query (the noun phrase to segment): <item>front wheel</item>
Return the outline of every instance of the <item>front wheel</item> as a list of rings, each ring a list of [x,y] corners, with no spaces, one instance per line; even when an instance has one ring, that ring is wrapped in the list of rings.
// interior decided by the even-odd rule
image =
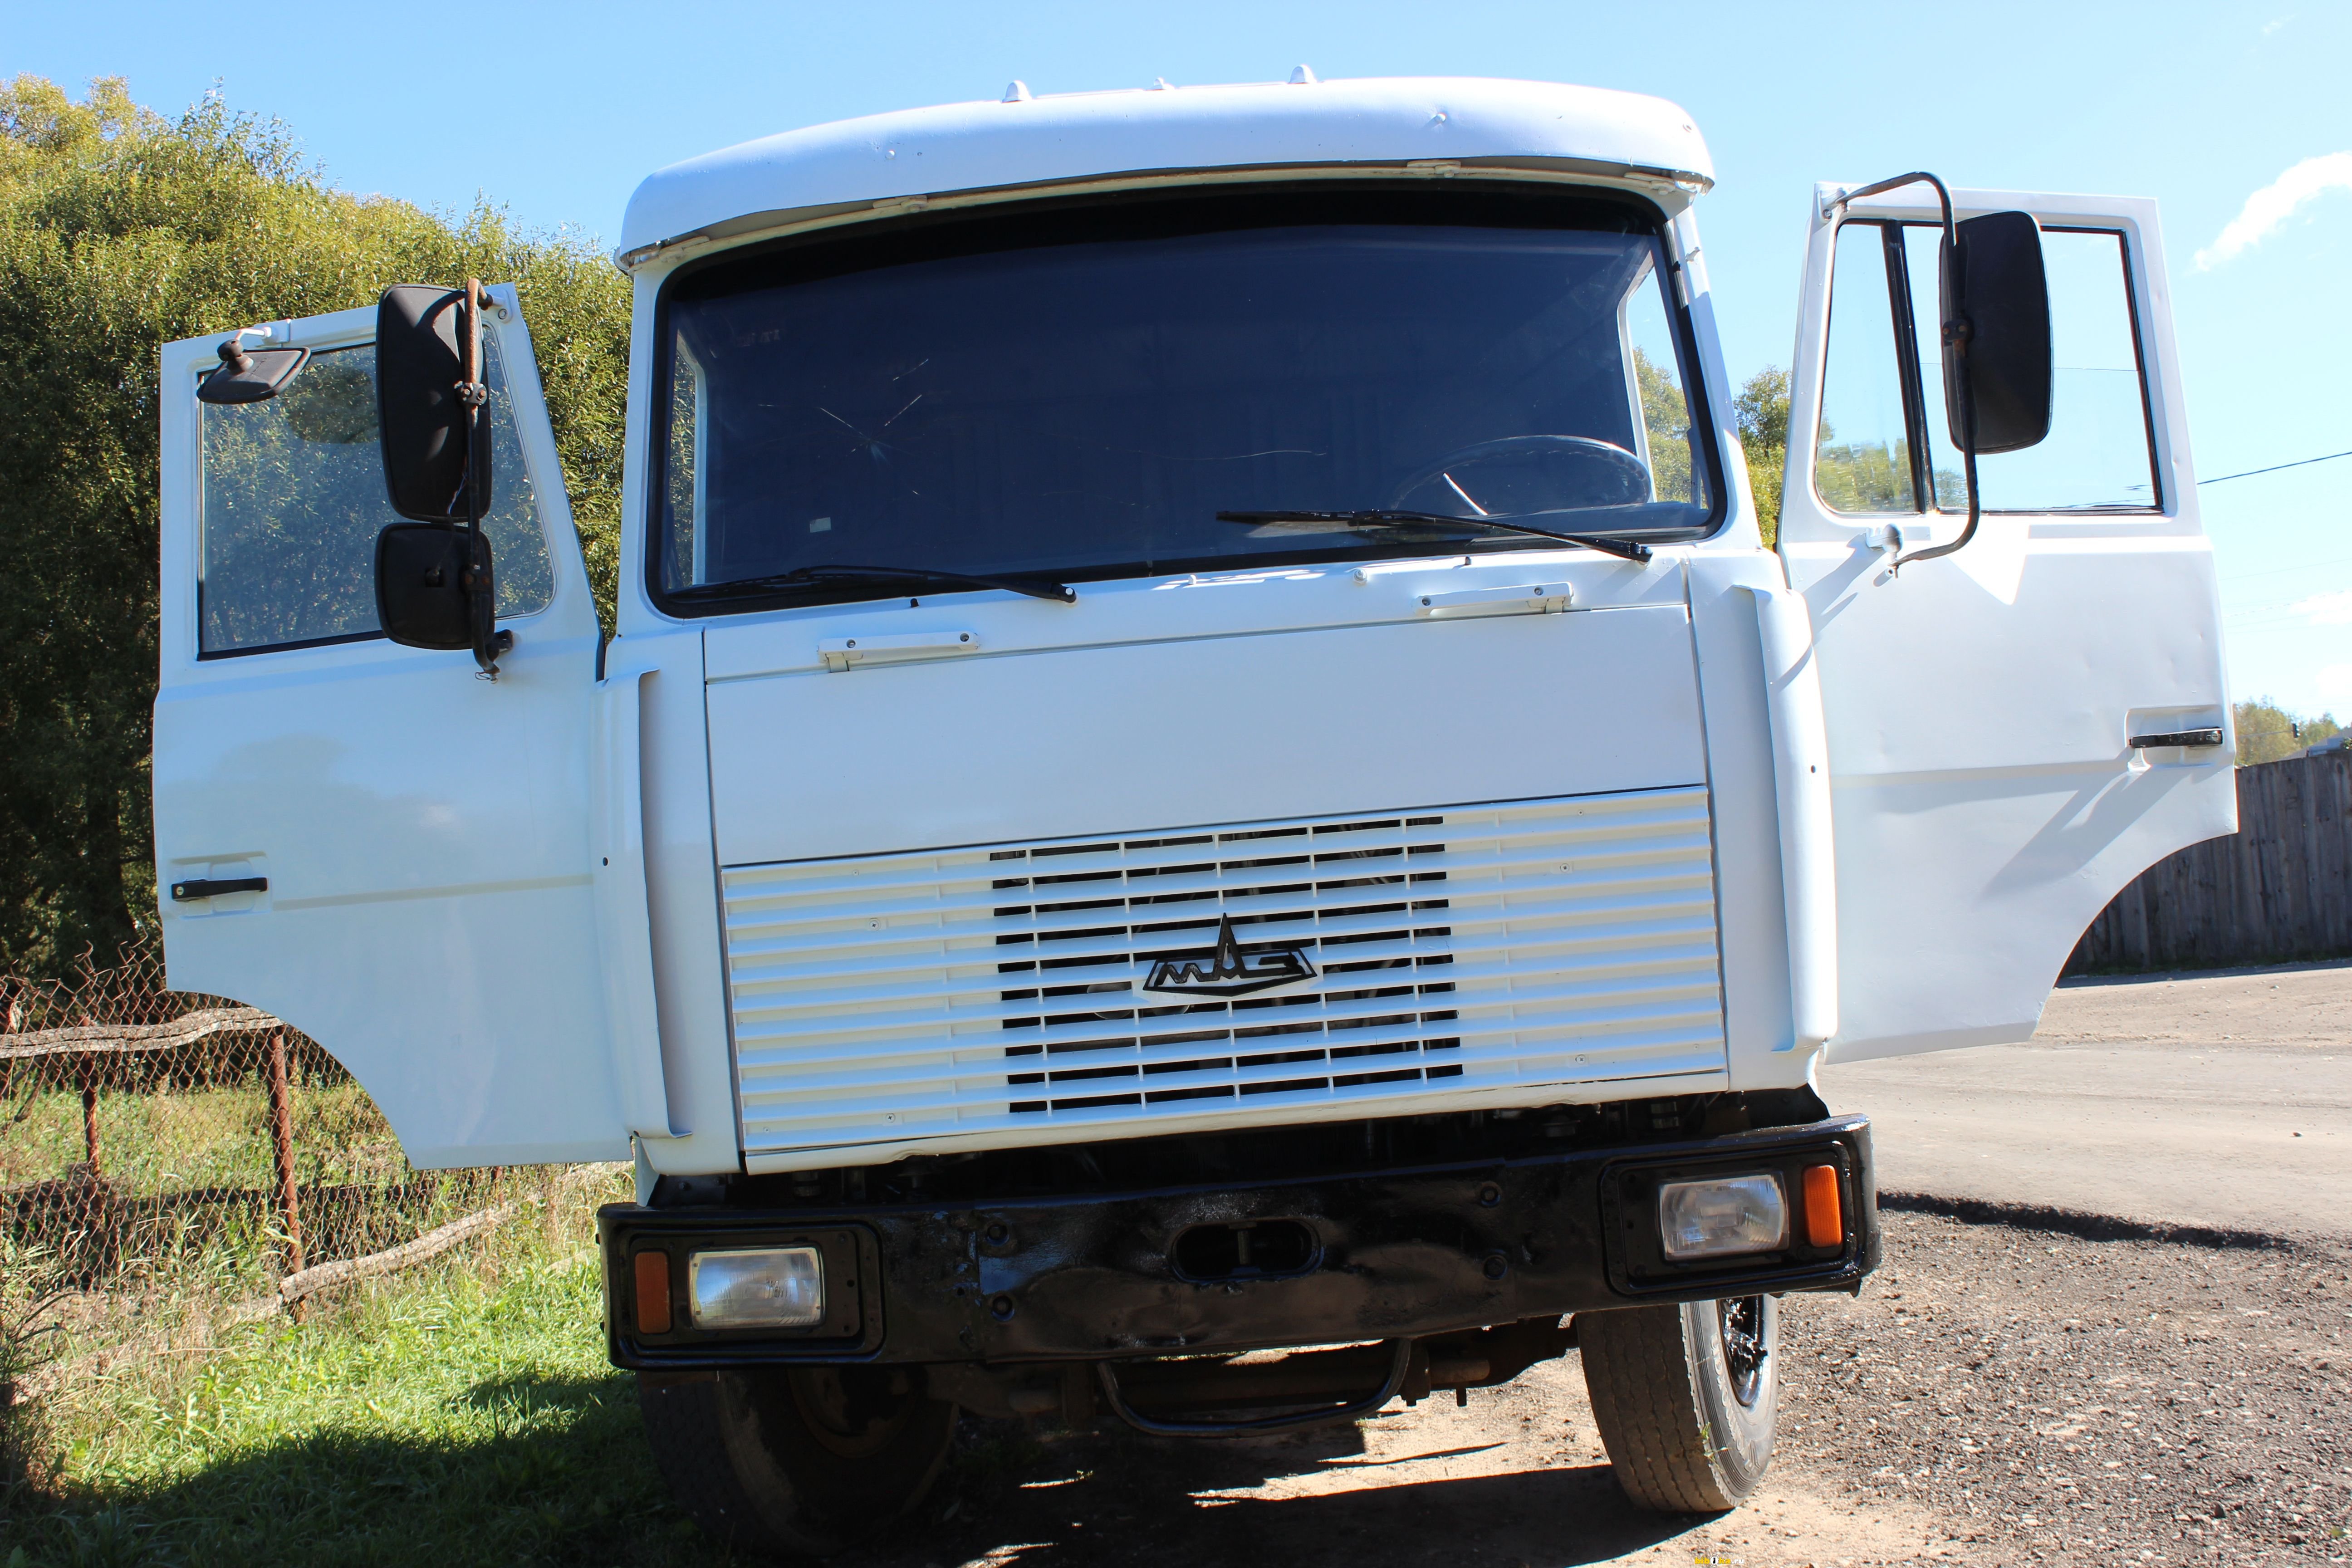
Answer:
[[[1584,1374],[1597,1424],[1619,1483],[1635,1505],[1662,1512],[1715,1512],[1736,1507],[1759,1485],[1769,1462],[1777,1417],[1780,1318],[1775,1298],[1756,1296],[1685,1304],[1623,1309],[1578,1315],[1576,1325]]]
[[[856,1544],[918,1503],[938,1474],[952,1440],[957,1407],[927,1395],[920,1367],[856,1366],[723,1371],[700,1380],[639,1374],[640,1404],[655,1458],[678,1500],[713,1537],[744,1553],[760,1556],[819,1557]]]

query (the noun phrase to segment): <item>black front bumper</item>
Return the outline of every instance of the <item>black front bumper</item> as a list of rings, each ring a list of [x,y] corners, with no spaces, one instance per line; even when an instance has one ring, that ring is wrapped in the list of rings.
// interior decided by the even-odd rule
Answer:
[[[1579,1311],[1774,1291],[1852,1289],[1878,1262],[1880,1244],[1867,1119],[1845,1117],[1708,1138],[1223,1188],[1203,1186],[933,1206],[845,1205],[805,1210],[609,1205],[599,1211],[610,1358],[624,1369],[678,1369],[784,1363],[1007,1363],[1103,1359],[1418,1337]],[[1806,1168],[1825,1164],[1838,1171],[1843,1232],[1835,1245],[1810,1246],[1801,1213],[1786,1248],[1698,1267],[1671,1265],[1659,1253],[1655,1186],[1707,1173],[1778,1172],[1794,1206]],[[685,1296],[687,1258],[695,1250],[799,1243],[824,1248],[830,1297],[825,1322],[807,1331],[700,1331],[690,1326]],[[1254,1225],[1304,1244],[1276,1259],[1278,1272],[1202,1275],[1180,1260],[1218,1254],[1198,1229]],[[634,1293],[638,1253],[667,1253],[672,1330],[641,1332]]]

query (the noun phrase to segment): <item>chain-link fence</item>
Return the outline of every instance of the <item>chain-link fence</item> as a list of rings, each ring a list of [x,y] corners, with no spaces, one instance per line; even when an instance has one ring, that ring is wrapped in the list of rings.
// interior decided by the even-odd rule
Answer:
[[[408,1165],[391,1130],[364,1091],[313,1041],[255,1007],[167,989],[160,952],[135,949],[111,968],[89,964],[61,982],[0,978],[0,1384],[31,1367],[153,1333],[194,1303],[246,1301],[280,1290],[325,1264],[378,1255],[498,1204],[500,1172],[421,1173]]]

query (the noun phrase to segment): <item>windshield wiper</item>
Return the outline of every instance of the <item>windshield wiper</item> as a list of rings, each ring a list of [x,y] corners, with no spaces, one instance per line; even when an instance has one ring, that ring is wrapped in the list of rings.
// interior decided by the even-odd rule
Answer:
[[[1646,563],[1654,554],[1650,547],[1637,541],[1610,536],[1559,531],[1498,518],[1467,517],[1388,509],[1349,510],[1220,510],[1214,514],[1218,521],[1246,524],[1327,523],[1347,528],[1433,525],[1501,531],[1549,539],[1590,548],[1625,560]]]
[[[767,589],[813,585],[827,582],[857,583],[914,582],[1003,590],[1053,602],[1076,603],[1076,593],[1066,584],[1040,578],[973,574],[943,570],[839,563],[821,563],[796,568],[783,573],[694,585],[672,592],[675,598],[722,597]]]

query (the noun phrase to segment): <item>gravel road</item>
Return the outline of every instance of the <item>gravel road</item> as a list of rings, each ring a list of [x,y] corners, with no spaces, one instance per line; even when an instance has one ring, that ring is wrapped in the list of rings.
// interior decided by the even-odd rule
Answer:
[[[1154,1442],[1115,1428],[1072,1434],[978,1422],[921,1520],[846,1568],[1280,1563],[1286,1568],[1420,1563],[1514,1568],[1608,1563],[1868,1565],[1913,1563],[2177,1564],[2347,1563],[2352,1542],[2352,1243],[2305,1188],[2352,1163],[2343,1141],[2316,1161],[2291,1137],[2231,1144],[2241,1169],[2230,1205],[2213,1203],[2171,1154],[2113,1171],[2114,1155],[2042,1166],[2034,1183],[2008,1181],[1987,1162],[1945,1158],[1972,1135],[2019,1139],[2011,1152],[2061,1146],[2056,1127],[2093,1117],[2102,1100],[2196,1150],[2200,1083],[2242,1082],[2241,1054],[2165,1092],[2147,1049],[2352,1057],[2352,965],[2295,980],[2258,973],[2062,990],[2033,1047],[2069,1109],[2042,1131],[2006,1132],[2023,1092],[1976,1076],[1982,1051],[1852,1068],[1908,1085],[1880,1136],[1890,1176],[1886,1265],[1859,1297],[1787,1300],[1780,1446],[1766,1487],[1744,1508],[1716,1519],[1645,1515],[1625,1504],[1602,1458],[1574,1353],[1457,1408],[1443,1398],[1337,1431],[1230,1444]],[[2242,1105],[2248,1124],[2312,1131],[2312,1111],[2290,1101],[2335,1090],[2290,1073]],[[2147,1218],[2091,1217],[2074,1199],[2105,1192]],[[1977,1131],[1952,1107],[1975,1095]]]
[[[2157,979],[2068,983],[2053,994],[2032,1042],[1824,1068],[1820,1085],[1834,1109],[1864,1110],[1874,1118],[1883,1188],[2074,1209],[2156,1222],[2293,1234],[2352,1233],[2352,965],[2341,963]]]

